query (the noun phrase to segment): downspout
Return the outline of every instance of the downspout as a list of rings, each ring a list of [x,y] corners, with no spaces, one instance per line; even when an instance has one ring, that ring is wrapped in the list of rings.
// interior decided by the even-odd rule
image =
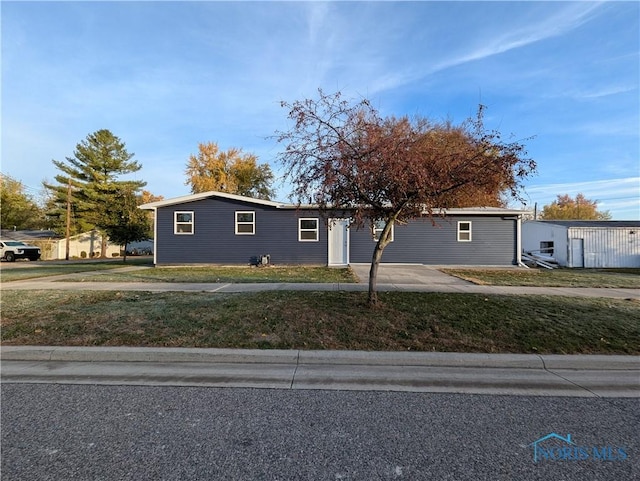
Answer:
[[[518,214],[516,221],[516,262],[518,266],[528,268],[522,261],[522,256],[521,258],[522,250],[522,241],[521,237],[522,231],[522,214]]]
[[[157,266],[157,241],[158,237],[157,233],[158,221],[157,207],[153,207],[154,215],[154,231],[153,252],[153,262],[154,266]]]

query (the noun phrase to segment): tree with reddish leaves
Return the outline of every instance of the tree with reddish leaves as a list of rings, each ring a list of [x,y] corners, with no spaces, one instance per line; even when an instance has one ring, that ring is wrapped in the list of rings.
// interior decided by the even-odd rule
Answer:
[[[391,240],[392,225],[427,216],[433,223],[436,216],[444,216],[444,209],[456,207],[504,205],[504,197],[509,194],[517,199],[522,180],[535,170],[535,162],[528,158],[524,146],[518,142],[504,142],[499,132],[486,130],[483,123],[484,106],[480,106],[477,117],[454,126],[451,122],[434,122],[425,118],[382,117],[367,99],[352,103],[344,100],[340,93],[326,94],[319,89],[319,98],[280,104],[289,110],[289,118],[293,123],[289,130],[276,133],[278,141],[285,145],[279,157],[294,186],[292,196],[300,203],[314,203],[325,213],[345,210],[356,228],[383,222],[384,226],[374,249],[369,277],[369,304],[377,304],[377,273],[384,249]]]

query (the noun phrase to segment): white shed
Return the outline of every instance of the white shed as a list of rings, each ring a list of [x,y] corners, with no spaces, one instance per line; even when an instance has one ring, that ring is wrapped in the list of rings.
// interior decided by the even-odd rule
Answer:
[[[572,221],[557,220],[553,221],[527,221],[522,224],[522,246],[525,253],[540,253],[552,256],[561,267],[587,268],[610,268],[627,267],[640,268],[640,221]]]

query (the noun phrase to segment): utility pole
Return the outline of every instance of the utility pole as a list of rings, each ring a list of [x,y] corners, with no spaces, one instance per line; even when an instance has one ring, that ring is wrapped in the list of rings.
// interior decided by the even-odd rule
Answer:
[[[71,219],[71,180],[69,177],[68,184],[67,193],[66,226],[66,245],[65,260],[69,261],[70,253],[70,241]]]

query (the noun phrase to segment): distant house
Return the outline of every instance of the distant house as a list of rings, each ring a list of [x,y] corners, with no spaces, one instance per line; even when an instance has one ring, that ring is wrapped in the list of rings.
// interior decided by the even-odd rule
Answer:
[[[335,217],[324,219],[315,206],[303,206],[256,199],[218,192],[206,192],[144,204],[140,208],[155,211],[154,260],[157,265],[213,264],[245,265],[262,256],[268,256],[273,264],[306,264],[342,266],[352,263],[370,263],[379,229],[375,226],[359,229],[351,228],[346,214],[336,212]],[[393,240],[384,252],[382,261],[386,263],[414,263],[444,265],[512,265],[520,263],[520,222],[525,211],[493,208],[473,208],[469,209],[448,209],[446,218],[438,218],[435,227],[427,217],[394,227]]]
[[[559,266],[577,268],[603,268],[640,267],[640,221],[588,221],[580,220],[570,221],[559,220],[555,221],[527,221],[522,224],[522,239],[524,252],[531,253],[540,253],[553,257]]]
[[[42,260],[61,260],[66,258],[66,239],[53,231],[47,230],[20,231],[2,230],[1,235],[3,239],[8,239],[20,241],[40,247],[42,251]],[[69,246],[69,254],[70,258],[90,258],[99,257],[101,253],[101,246],[102,236],[96,231],[91,231],[70,237]],[[129,252],[134,250],[146,252],[151,251],[152,241],[144,241],[146,242],[133,243],[127,247]],[[122,247],[118,245],[107,242],[107,250],[106,254],[108,258],[120,256]]]
[[[49,230],[3,230],[0,233],[0,237],[5,240],[13,240],[23,242],[30,245],[35,245],[41,248],[41,259],[56,259],[55,255],[57,243],[61,237],[53,231]]]

